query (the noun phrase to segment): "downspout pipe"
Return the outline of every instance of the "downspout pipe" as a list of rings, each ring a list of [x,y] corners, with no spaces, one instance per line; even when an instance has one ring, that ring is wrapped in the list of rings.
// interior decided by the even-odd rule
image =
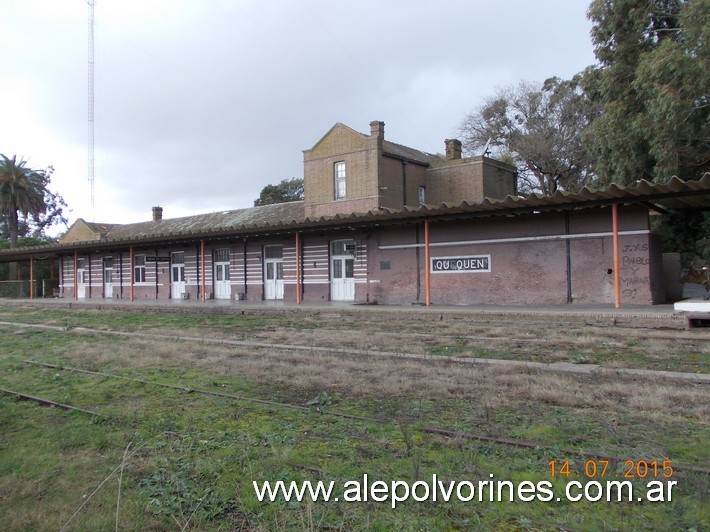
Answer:
[[[613,250],[614,289],[615,309],[621,309],[621,292],[620,269],[620,259],[619,236],[618,209],[618,204],[615,202],[612,206],[612,228]]]

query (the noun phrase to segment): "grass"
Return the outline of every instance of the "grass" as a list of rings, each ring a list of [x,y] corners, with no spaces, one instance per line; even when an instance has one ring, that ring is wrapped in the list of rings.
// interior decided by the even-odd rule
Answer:
[[[0,325],[0,386],[101,412],[101,419],[0,396],[0,522],[3,530],[59,530],[99,484],[121,464],[128,445],[132,451],[121,477],[119,527],[133,529],[256,530],[327,529],[420,530],[481,529],[499,530],[702,529],[708,526],[707,475],[677,471],[678,491],[672,503],[440,503],[408,501],[395,508],[372,502],[258,503],[251,480],[332,480],[340,484],[367,475],[384,481],[438,478],[456,480],[550,480],[549,461],[568,461],[580,472],[586,459],[559,449],[604,453],[631,459],[672,459],[674,464],[708,468],[710,398],[705,387],[661,379],[582,377],[456,364],[456,355],[442,355],[441,361],[396,360],[215,345],[208,343],[17,329]],[[335,330],[335,323],[308,316],[254,316],[223,316],[213,322],[206,316],[16,309],[3,309],[0,320],[141,331],[181,330],[185,336],[239,335],[272,337],[287,329],[296,335]],[[114,474],[69,523],[72,530],[115,529],[119,476]],[[170,389],[24,364],[25,358],[181,386]],[[430,426],[539,444],[536,449],[524,449],[487,442],[439,436],[419,430]],[[197,388],[305,407],[299,410],[190,392]],[[553,345],[567,360],[595,346],[593,331],[582,341]],[[366,339],[384,332],[364,319],[339,332]],[[392,328],[423,335],[416,320],[391,318]],[[449,347],[465,350],[481,348],[458,330]],[[685,348],[665,352],[670,365],[682,368]],[[380,420],[360,421],[325,414],[332,410]],[[385,335],[392,350],[407,349],[393,337]],[[623,475],[623,463],[613,464],[613,480]],[[495,351],[505,355],[506,343],[496,342]]]
[[[487,358],[552,363],[596,364],[614,368],[630,368],[701,373],[710,373],[710,333],[701,330],[689,331],[678,328],[678,323],[665,324],[652,320],[646,323],[639,319],[641,327],[599,325],[587,318],[572,317],[567,319],[546,317],[521,319],[502,314],[494,319],[453,315],[442,320],[401,313],[407,319],[385,319],[361,312],[349,313],[344,310],[335,314],[272,312],[251,310],[246,314],[211,315],[204,312],[191,314],[183,309],[166,309],[146,320],[140,309],[102,310],[74,310],[68,314],[64,309],[17,307],[0,310],[0,321],[47,324],[72,329],[80,327],[106,331],[111,330],[203,338],[208,330],[209,337],[252,342],[261,342],[428,355],[447,357]],[[350,326],[357,321],[358,327]]]

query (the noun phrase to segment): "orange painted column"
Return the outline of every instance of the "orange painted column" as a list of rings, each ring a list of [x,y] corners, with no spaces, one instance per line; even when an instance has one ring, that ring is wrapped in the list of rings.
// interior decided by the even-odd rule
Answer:
[[[134,300],[134,266],[133,249],[132,245],[129,249],[130,283],[130,301],[133,302]]]
[[[301,305],[301,259],[300,248],[301,244],[300,239],[300,233],[296,231],[296,251],[295,249],[296,257],[296,300],[297,304]]]
[[[430,259],[430,244],[429,221],[427,218],[424,222],[425,236],[425,290],[426,306],[431,306],[431,282]]]
[[[612,204],[612,218],[613,258],[614,280],[614,286],[615,308],[620,310],[621,306],[621,292],[620,269],[619,231],[618,222],[618,204]]]
[[[34,260],[32,256],[30,256],[30,284],[29,291],[30,299],[34,299],[34,291],[35,293],[34,286]]]
[[[202,303],[206,302],[206,283],[205,260],[205,247],[204,240],[201,240],[200,243],[201,265],[201,276],[202,274],[201,285],[202,289],[201,291]]]
[[[74,296],[75,300],[78,300],[78,274],[77,270],[78,266],[78,255],[77,251],[75,251],[74,258]]]

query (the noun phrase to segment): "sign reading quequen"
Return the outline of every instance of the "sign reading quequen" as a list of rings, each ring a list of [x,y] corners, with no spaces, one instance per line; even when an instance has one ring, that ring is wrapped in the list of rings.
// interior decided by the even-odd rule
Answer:
[[[478,256],[454,257],[448,257],[432,258],[432,268],[431,269],[432,273],[453,273],[476,272],[491,272],[490,261],[490,255],[480,255]]]

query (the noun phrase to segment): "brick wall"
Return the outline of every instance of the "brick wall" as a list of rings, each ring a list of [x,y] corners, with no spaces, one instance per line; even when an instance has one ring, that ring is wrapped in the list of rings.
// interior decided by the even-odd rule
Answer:
[[[420,302],[424,296],[424,249],[413,247],[401,249],[378,249],[382,246],[397,245],[415,245],[424,241],[421,225],[392,227],[378,232],[372,238],[370,258],[370,301],[380,303],[405,305]]]
[[[517,195],[517,169],[514,167],[493,159],[482,157],[483,188],[482,193],[484,197],[500,199],[503,199],[509,195]]]
[[[405,156],[383,155],[384,123],[372,122],[370,136],[359,133],[341,124],[336,124],[312,149],[304,151],[304,203],[306,216],[315,217],[364,212],[378,208],[401,209],[404,205],[419,206],[419,187],[426,187],[425,203],[435,205],[443,203],[480,202],[484,197],[501,198],[516,193],[516,172],[514,167],[486,157],[460,158],[460,142],[447,139],[447,158],[430,157],[432,166],[414,162]],[[336,200],[334,167],[337,162],[344,162],[346,170],[346,198]]]
[[[83,219],[79,218],[59,240],[59,242],[64,244],[67,243],[87,241],[96,240],[100,240],[100,234],[96,233],[88,226],[86,224]]]
[[[456,222],[434,222],[430,224],[431,257],[490,256],[490,271],[431,273],[431,295],[433,304],[509,304],[516,305],[567,304],[567,246],[565,216],[561,212],[511,218],[476,219]],[[569,238],[572,294],[572,304],[614,303],[612,236],[593,236],[598,233],[611,233],[611,211],[607,208],[574,212],[569,221],[570,234],[579,238]],[[421,225],[382,229],[374,237],[377,243],[372,245],[370,283],[379,283],[373,293],[379,302],[387,304],[408,304],[425,301],[425,273],[423,236]],[[645,231],[649,228],[645,209],[630,207],[620,211],[620,231],[638,231],[642,234],[620,235],[622,299],[623,304],[644,304],[657,303],[660,289],[653,280],[652,270],[658,262],[652,239]],[[514,243],[501,241],[506,239],[517,239]]]
[[[352,213],[362,213],[377,209],[379,205],[379,197],[362,198],[349,200],[335,200],[316,205],[306,206],[305,213],[307,217],[316,218],[323,216],[333,216],[337,214],[346,215]]]
[[[329,216],[337,213],[364,212],[379,207],[379,188],[378,184],[379,160],[378,139],[357,132],[341,124],[337,124],[310,150],[304,151],[304,197],[305,215],[309,217]],[[341,200],[335,200],[335,186],[334,165],[338,162],[344,162],[346,171],[346,197]]]
[[[428,171],[426,176],[427,202],[433,205],[444,203],[459,204],[463,201],[480,202],[486,197],[503,199],[508,195],[514,195],[516,190],[516,175],[515,168],[486,157],[476,157],[474,158],[447,160],[432,166]]]
[[[513,217],[479,218],[455,221],[430,221],[431,258],[490,256],[490,271],[431,273],[431,292],[433,304],[511,304],[516,305],[567,304],[567,250],[569,246],[570,279],[573,304],[614,304],[614,284],[611,209],[607,207],[560,213],[553,212]],[[355,301],[407,305],[425,302],[425,257],[423,225],[419,223],[376,228],[368,232],[334,231],[326,235],[308,234],[302,236],[303,254],[302,269],[303,301],[326,301],[330,299],[330,241],[353,238],[357,245],[357,260],[355,266]],[[212,292],[212,249],[230,248],[230,272],[232,295],[245,291],[249,300],[260,301],[264,297],[263,274],[263,245],[281,244],[284,251],[284,299],[295,302],[295,238],[288,237],[282,239],[248,240],[245,252],[243,240],[207,245],[203,272],[197,244],[166,248],[134,249],[134,254],[168,256],[175,251],[184,251],[187,289],[191,299],[197,299],[202,277],[206,278],[206,292]],[[622,304],[645,304],[662,302],[662,286],[660,280],[660,249],[654,237],[650,235],[647,212],[644,207],[620,207],[620,268]],[[126,252],[85,254],[86,298],[130,297],[130,254]],[[146,281],[133,287],[137,299],[170,299],[170,263],[146,263]],[[74,256],[62,257],[62,289],[64,297],[74,298]],[[113,290],[104,295],[103,260],[106,255],[114,258]]]

